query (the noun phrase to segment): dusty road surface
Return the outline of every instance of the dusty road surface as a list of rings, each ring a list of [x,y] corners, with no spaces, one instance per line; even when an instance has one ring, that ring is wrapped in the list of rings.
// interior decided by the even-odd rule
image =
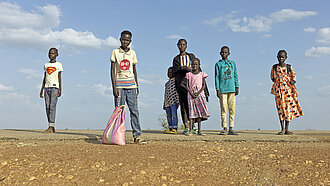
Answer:
[[[134,185],[330,185],[329,161],[330,157],[330,131],[295,131],[293,136],[277,136],[275,131],[237,131],[239,136],[219,136],[216,131],[205,131],[206,136],[190,136],[163,134],[159,131],[144,131],[144,138],[149,141],[148,145],[140,145],[132,144],[130,131],[126,133],[127,142],[126,146],[106,145],[100,144],[102,130],[60,130],[53,134],[42,134],[42,130],[12,130],[0,130],[0,185]]]

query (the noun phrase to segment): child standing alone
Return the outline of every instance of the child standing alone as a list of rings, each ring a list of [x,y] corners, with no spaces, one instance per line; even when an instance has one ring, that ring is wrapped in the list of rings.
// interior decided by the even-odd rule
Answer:
[[[194,122],[195,124],[195,119],[197,119],[198,125],[198,130],[197,135],[205,135],[201,133],[201,123],[202,119],[207,119],[210,115],[207,106],[206,102],[206,97],[204,91],[206,84],[205,80],[208,76],[205,72],[201,72],[200,65],[200,60],[196,57],[192,62],[191,66],[192,68],[192,72],[188,72],[185,77],[188,81],[187,87],[188,93],[187,98],[188,96],[188,100],[189,118],[190,119],[189,126],[189,131],[185,134],[191,136],[192,134],[193,128]]]
[[[215,85],[217,93],[217,97],[220,99],[221,115],[221,123],[223,128],[224,129],[220,131],[219,135],[227,135],[227,105],[229,110],[229,130],[228,135],[237,135],[237,133],[233,131],[235,114],[236,95],[238,95],[239,91],[239,85],[236,64],[234,61],[228,60],[228,56],[230,55],[229,48],[228,46],[222,46],[220,53],[222,59],[217,62],[215,66]]]
[[[168,76],[169,80],[166,82],[165,86],[164,103],[163,108],[166,112],[168,125],[168,130],[167,130],[163,133],[176,134],[177,134],[178,124],[177,111],[179,104],[179,98],[178,94],[176,90],[175,83],[175,79],[172,72],[173,67],[170,67],[168,70]]]
[[[273,66],[271,72],[271,80],[274,82],[272,86],[271,93],[275,96],[275,100],[279,118],[281,127],[281,131],[277,134],[280,135],[286,134],[287,135],[292,135],[293,133],[288,130],[289,126],[289,122],[293,119],[303,115],[301,107],[298,101],[298,94],[297,90],[295,86],[296,80],[296,75],[293,70],[291,65],[284,63],[287,58],[287,52],[284,50],[279,50],[277,57],[279,63],[274,65]],[[283,125],[285,120],[285,126]]]
[[[45,96],[46,113],[48,121],[49,127],[43,132],[46,133],[55,133],[55,124],[56,106],[58,98],[59,96],[60,98],[62,90],[61,87],[61,73],[63,70],[62,64],[61,63],[56,61],[56,57],[58,56],[58,49],[54,48],[50,48],[49,51],[48,56],[50,60],[49,62],[44,64],[44,76],[40,93],[40,98],[44,98]],[[45,91],[43,95],[43,93],[44,89]]]
[[[125,105],[125,101],[127,103],[130,113],[132,131],[133,135],[134,143],[139,144],[147,144],[147,142],[143,139],[141,137],[142,132],[139,120],[139,116],[138,105],[137,97],[139,93],[136,66],[138,62],[135,51],[130,48],[129,46],[131,42],[132,32],[126,30],[121,33],[120,41],[122,45],[118,48],[113,50],[110,58],[111,64],[111,78],[114,98],[115,106]]]

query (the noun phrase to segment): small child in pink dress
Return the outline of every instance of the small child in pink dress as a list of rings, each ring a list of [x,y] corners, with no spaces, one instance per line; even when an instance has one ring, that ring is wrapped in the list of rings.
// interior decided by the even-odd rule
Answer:
[[[197,119],[198,125],[198,131],[197,135],[205,135],[201,133],[201,121],[207,119],[210,115],[207,106],[206,102],[206,97],[204,91],[204,90],[206,86],[205,80],[208,76],[205,72],[201,72],[200,67],[200,60],[196,57],[191,64],[192,70],[192,72],[188,72],[185,77],[188,81],[187,87],[188,93],[188,100],[189,118],[190,120],[189,125],[189,131],[186,135],[190,136],[191,135],[192,135],[193,126],[195,122],[195,119]]]

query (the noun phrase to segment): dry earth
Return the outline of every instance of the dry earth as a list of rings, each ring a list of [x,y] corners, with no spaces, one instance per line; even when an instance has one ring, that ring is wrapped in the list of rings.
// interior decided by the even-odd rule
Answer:
[[[56,134],[45,135],[37,131],[19,130],[15,131],[9,130],[0,130],[0,185],[138,185],[330,185],[329,161],[330,157],[330,131],[316,133],[298,134],[291,136],[274,136],[275,131],[266,134],[271,137],[258,138],[258,132],[241,132],[240,137],[228,136],[219,136],[211,132],[206,132],[207,136],[198,138],[179,135],[165,135],[158,132],[145,133],[145,138],[149,140],[149,145],[138,145],[128,142],[126,146],[106,145],[99,144],[102,131],[86,131],[84,136],[81,131],[63,131]],[[130,134],[126,134],[129,141]]]

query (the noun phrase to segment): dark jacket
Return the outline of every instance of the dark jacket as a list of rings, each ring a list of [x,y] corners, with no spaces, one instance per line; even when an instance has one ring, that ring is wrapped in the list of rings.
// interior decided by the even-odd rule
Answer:
[[[176,87],[181,89],[182,88],[186,89],[187,88],[183,86],[182,82],[184,79],[187,72],[189,72],[188,68],[185,66],[181,66],[180,59],[180,54],[176,56],[175,56],[173,60],[173,69],[172,71],[175,78],[176,83]],[[195,58],[194,54],[190,53],[187,53],[191,62],[192,62]],[[184,90],[186,91],[188,90]]]
[[[173,76],[175,77],[176,85],[177,89],[179,89],[183,91],[183,92],[187,92],[186,86],[188,81],[184,80],[187,72],[189,72],[188,68],[185,66],[181,66],[180,59],[180,54],[176,56],[175,56],[173,60],[173,68],[172,73],[173,71]],[[210,96],[207,86],[207,84],[204,90],[207,101],[208,101],[208,97]],[[190,53],[185,53],[189,56],[191,63],[195,58],[194,54]]]

